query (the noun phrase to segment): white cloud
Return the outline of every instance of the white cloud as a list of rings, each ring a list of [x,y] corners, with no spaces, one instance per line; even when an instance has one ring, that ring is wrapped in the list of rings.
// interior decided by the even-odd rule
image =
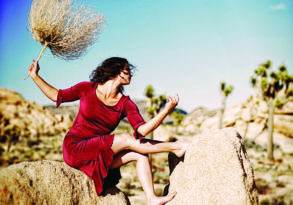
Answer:
[[[288,6],[284,3],[277,3],[279,4],[275,4],[270,7],[272,10],[285,10],[287,7]]]

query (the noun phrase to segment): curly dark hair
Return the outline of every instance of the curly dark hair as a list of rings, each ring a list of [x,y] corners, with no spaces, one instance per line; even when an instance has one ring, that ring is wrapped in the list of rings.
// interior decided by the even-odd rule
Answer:
[[[130,74],[131,75],[133,75],[133,71],[135,70],[135,66],[129,63],[127,59],[119,57],[111,57],[105,60],[94,70],[92,72],[90,75],[90,81],[98,83],[103,84],[107,81],[116,77],[120,74],[121,71],[126,69]],[[124,90],[123,86],[120,86],[119,90],[122,94]]]

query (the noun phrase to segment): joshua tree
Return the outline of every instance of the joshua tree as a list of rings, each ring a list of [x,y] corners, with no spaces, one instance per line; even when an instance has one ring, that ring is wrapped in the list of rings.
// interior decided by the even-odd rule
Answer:
[[[277,71],[272,71],[268,73],[270,68],[272,67],[272,63],[269,59],[267,62],[261,64],[255,69],[254,73],[251,77],[250,82],[253,88],[257,89],[257,95],[263,100],[267,102],[268,108],[268,118],[266,127],[268,128],[267,156],[269,160],[274,160],[273,149],[274,112],[275,107],[281,108],[289,99],[292,99],[293,89],[292,85],[293,79],[293,75],[290,76],[285,65],[280,65]]]
[[[159,95],[158,98],[155,94],[155,91],[152,85],[149,84],[145,89],[144,95],[146,96],[148,100],[147,103],[147,113],[150,118],[153,118],[160,110],[166,103],[167,101],[167,99],[165,95]],[[151,169],[152,171],[152,157],[153,156],[149,155]],[[153,139],[153,131],[150,135],[151,139]]]
[[[174,108],[176,109],[172,112],[171,116],[173,120],[173,124],[176,126],[180,125],[184,119],[185,115],[181,113],[178,109]]]
[[[147,108],[147,112],[149,117],[152,118],[157,114],[166,103],[167,101],[167,99],[165,95],[161,95],[157,96],[155,95],[155,91],[152,85],[148,85],[145,90],[145,95],[148,99]]]
[[[226,107],[226,103],[227,97],[231,94],[233,90],[233,86],[231,85],[226,85],[226,83],[225,82],[221,82],[220,87],[221,92],[223,96],[221,108],[220,111],[219,124],[218,126],[220,130],[222,128],[223,118],[224,112]]]

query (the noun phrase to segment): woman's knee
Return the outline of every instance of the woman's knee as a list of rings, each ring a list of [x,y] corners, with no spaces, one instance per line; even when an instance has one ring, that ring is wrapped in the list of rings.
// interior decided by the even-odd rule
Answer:
[[[126,147],[126,148],[130,148],[131,145],[136,141],[134,137],[129,134],[125,133],[121,134],[120,134],[117,136]]]
[[[114,135],[114,140],[113,144],[115,144],[123,149],[127,149],[130,143],[129,143],[131,139],[131,135],[124,133],[122,134],[118,134]]]
[[[140,161],[148,161],[149,159],[149,158],[148,154],[144,154],[136,152],[133,153],[134,155],[135,162],[136,160],[137,162]]]

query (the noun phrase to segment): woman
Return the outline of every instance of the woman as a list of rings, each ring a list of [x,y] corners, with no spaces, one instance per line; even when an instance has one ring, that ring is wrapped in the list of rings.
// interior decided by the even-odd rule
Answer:
[[[133,67],[125,58],[115,57],[107,59],[98,66],[92,73],[89,81],[80,82],[67,89],[57,89],[45,81],[38,73],[40,68],[37,61],[33,61],[28,70],[29,74],[35,83],[48,98],[55,102],[57,108],[61,103],[80,100],[79,111],[74,121],[72,126],[65,136],[62,147],[64,161],[70,166],[82,171],[94,180],[97,195],[101,195],[105,189],[105,183],[110,179],[106,178],[108,174],[111,170],[119,167],[131,161],[137,161],[137,174],[146,195],[147,200],[150,205],[164,204],[169,201],[175,196],[175,192],[163,197],[156,196],[154,192],[150,167],[147,154],[151,153],[166,152],[172,152],[180,158],[185,152],[187,143],[181,142],[162,142],[144,139],[144,137],[158,127],[166,116],[173,111],[178,103],[178,98],[170,96],[163,110],[147,122],[142,118],[136,105],[129,96],[123,95],[123,86],[130,84]],[[124,117],[126,117],[134,130],[133,136],[126,134],[110,134]]]

